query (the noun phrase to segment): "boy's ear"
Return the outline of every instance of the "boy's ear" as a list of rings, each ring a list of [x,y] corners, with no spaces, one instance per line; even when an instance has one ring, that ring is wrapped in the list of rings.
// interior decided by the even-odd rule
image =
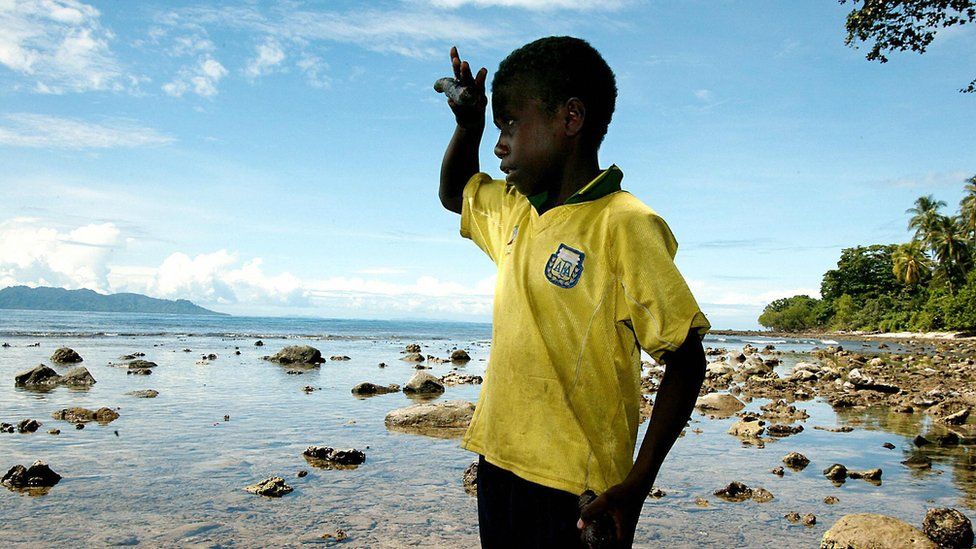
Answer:
[[[586,112],[585,106],[579,98],[572,97],[564,104],[565,114],[565,128],[568,136],[576,136],[581,132],[584,125]]]

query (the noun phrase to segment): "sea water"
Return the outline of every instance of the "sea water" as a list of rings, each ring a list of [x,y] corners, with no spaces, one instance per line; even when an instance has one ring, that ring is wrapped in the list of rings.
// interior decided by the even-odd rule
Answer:
[[[349,390],[360,382],[403,385],[417,370],[400,359],[407,343],[421,344],[423,353],[445,358],[458,347],[473,357],[467,365],[433,364],[430,372],[439,377],[455,369],[465,374],[484,375],[490,351],[490,325],[466,323],[9,311],[0,311],[0,341],[12,346],[0,349],[0,421],[11,423],[33,417],[44,424],[35,434],[0,434],[0,470],[41,459],[65,478],[43,496],[0,489],[0,539],[5,546],[144,546],[261,547],[335,543],[321,537],[339,528],[347,533],[346,547],[477,547],[477,500],[462,489],[462,472],[476,457],[460,448],[457,440],[387,431],[383,419],[389,411],[414,404],[403,392],[358,399]],[[910,439],[935,427],[921,415],[893,414],[882,408],[839,414],[817,400],[795,404],[811,413],[802,433],[755,447],[725,433],[736,418],[711,419],[696,412],[662,468],[657,484],[667,496],[646,501],[636,538],[636,547],[815,546],[828,526],[847,513],[879,512],[919,525],[927,507],[958,507],[969,515],[976,506],[976,475],[968,447],[924,450],[935,461],[932,471],[913,471],[899,463],[916,450]],[[43,362],[63,374],[68,368],[50,363],[52,351],[64,345],[77,350],[97,382],[91,389],[57,388],[46,393],[14,388],[14,374]],[[731,349],[772,344],[785,352],[782,373],[823,341],[709,335],[704,345]],[[261,358],[295,343],[316,346],[324,356],[347,355],[349,361],[330,361],[298,375]],[[302,452],[309,445],[363,449],[367,462],[353,470],[318,470],[303,459]],[[121,417],[105,426],[90,422],[82,431],[50,414],[71,406],[117,408]],[[835,461],[853,469],[883,468],[881,487],[853,479],[836,488],[820,472]],[[772,491],[774,501],[726,503],[711,494],[733,480]],[[271,476],[282,476],[295,491],[277,500],[250,494],[242,488]],[[778,477],[769,473],[790,450],[802,452],[813,461],[805,470]],[[127,375],[118,357],[137,352],[158,365],[149,376]],[[479,385],[450,386],[438,400],[478,400]],[[791,524],[782,517],[791,511],[818,516],[814,528]],[[157,399],[136,398],[125,393],[146,388],[160,391]],[[848,434],[815,430],[814,425],[855,427]],[[846,347],[869,351],[873,343],[838,341]],[[822,502],[829,494],[841,499],[835,506]],[[756,409],[767,401],[756,398],[746,409]],[[697,497],[709,500],[707,508],[696,504]],[[217,359],[200,361],[212,352]]]

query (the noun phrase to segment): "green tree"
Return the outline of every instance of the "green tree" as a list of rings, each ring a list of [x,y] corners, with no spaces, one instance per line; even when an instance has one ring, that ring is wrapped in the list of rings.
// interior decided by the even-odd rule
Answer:
[[[964,229],[959,217],[939,216],[934,224],[930,237],[930,243],[937,262],[935,270],[940,279],[947,284],[950,294],[954,294],[954,288],[969,270],[972,257]]]
[[[856,48],[859,42],[874,42],[866,56],[869,61],[888,62],[886,53],[909,50],[923,54],[934,39],[938,30],[976,21],[976,4],[971,0],[839,0],[841,4],[851,3],[854,7],[847,17],[845,26],[847,33],[845,44]],[[976,78],[959,91],[965,93],[976,93]]]
[[[893,268],[893,273],[897,280],[907,285],[913,285],[917,284],[926,278],[932,263],[926,254],[922,243],[916,240],[909,243],[898,245],[892,254]]]
[[[825,272],[821,285],[822,299],[833,302],[845,294],[858,299],[866,299],[880,295],[897,294],[903,287],[894,276],[892,255],[897,245],[873,245],[864,247],[860,246],[844,249],[835,269]]]
[[[852,296],[843,293],[835,302],[835,313],[831,325],[832,329],[843,330],[849,330],[855,328],[855,318],[858,312],[856,303]]]
[[[966,194],[960,203],[960,209],[959,213],[962,220],[963,229],[964,228],[971,245],[976,245],[976,174],[968,179],[965,186],[965,190]]]
[[[778,299],[767,305],[758,320],[761,325],[777,331],[793,332],[812,329],[817,327],[816,312],[819,301],[806,295],[798,295],[790,297]]]
[[[915,229],[914,238],[929,244],[929,236],[940,214],[939,210],[947,205],[943,200],[936,201],[932,195],[928,195],[917,198],[915,202],[915,207],[907,209],[906,213],[913,214],[909,221],[909,229]]]

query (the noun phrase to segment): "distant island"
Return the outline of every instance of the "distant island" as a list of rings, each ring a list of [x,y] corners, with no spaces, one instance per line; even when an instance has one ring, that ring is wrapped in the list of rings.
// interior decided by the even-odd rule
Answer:
[[[100,294],[90,289],[67,290],[62,288],[46,287],[31,288],[26,286],[13,286],[0,290],[0,309],[103,312],[123,312],[200,315],[227,315],[195,305],[186,299],[170,300],[158,299],[135,293]]]

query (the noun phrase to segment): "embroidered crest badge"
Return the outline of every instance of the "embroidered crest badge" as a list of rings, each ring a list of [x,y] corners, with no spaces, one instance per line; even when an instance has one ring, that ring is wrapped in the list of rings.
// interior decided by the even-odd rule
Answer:
[[[551,255],[546,265],[545,274],[548,280],[552,283],[563,288],[572,288],[577,284],[583,271],[583,262],[585,257],[584,253],[568,246],[564,244],[560,244],[556,252]]]

